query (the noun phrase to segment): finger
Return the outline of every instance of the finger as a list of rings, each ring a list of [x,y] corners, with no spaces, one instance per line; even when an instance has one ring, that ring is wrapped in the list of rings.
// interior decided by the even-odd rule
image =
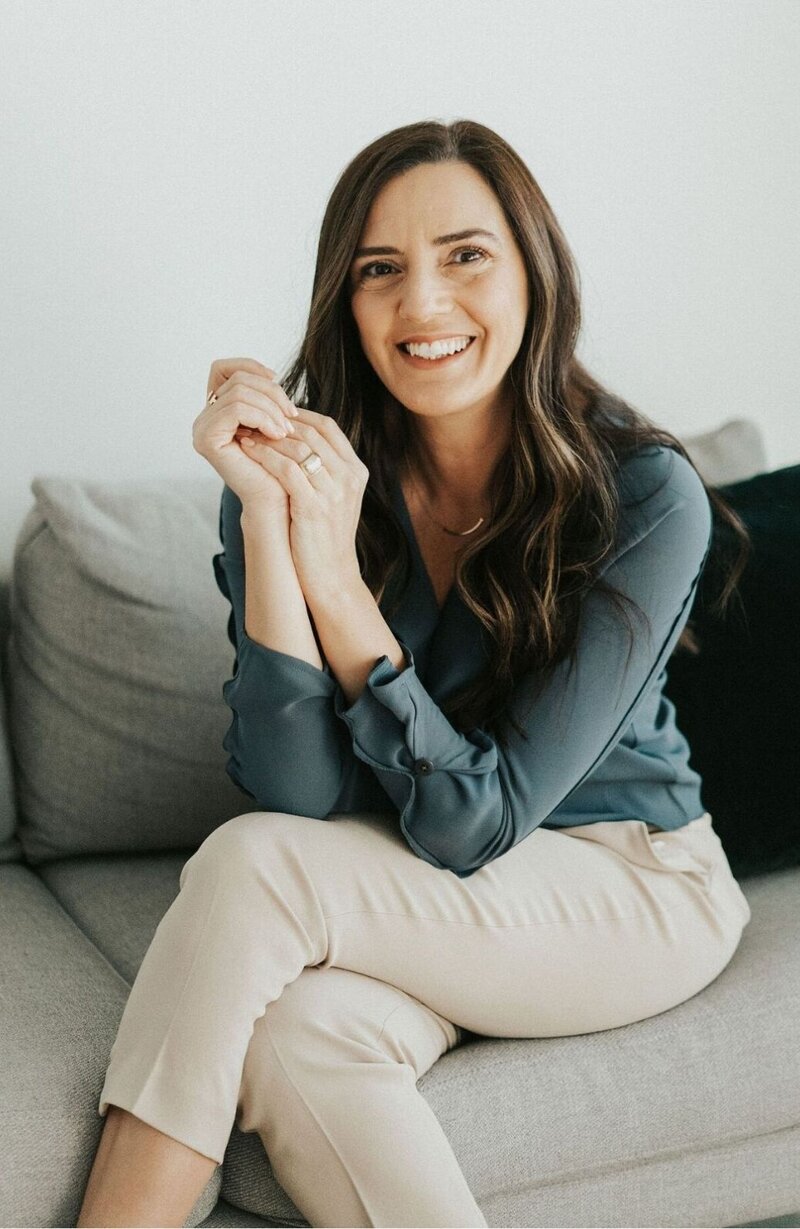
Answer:
[[[270,378],[276,378],[276,373],[256,360],[246,357],[241,358],[230,358],[215,360],[211,365],[208,379],[206,396],[219,389],[222,384],[237,370],[249,371]]]
[[[331,415],[321,413],[300,407],[297,424],[304,423],[315,430],[314,440],[324,439],[344,464],[360,460],[352,446],[348,437]],[[313,441],[309,438],[309,443],[313,445]]]
[[[213,405],[213,410],[218,414],[226,414],[232,411],[242,420],[247,419],[247,425],[258,427],[261,423],[266,427],[265,434],[285,436],[288,431],[294,432],[295,424],[284,416],[273,400],[266,398],[255,390],[243,385],[234,385],[227,393],[223,393]],[[252,411],[260,415],[260,422],[252,422],[247,416]]]
[[[293,417],[297,416],[297,409],[277,381],[258,374],[244,371],[236,371],[229,376],[217,390],[218,396],[222,396],[231,388],[237,385],[254,389],[275,402],[284,415]]]
[[[298,442],[291,438],[273,443],[268,443],[243,441],[243,451],[260,462],[268,472],[280,478],[287,490],[302,497],[309,493],[303,489],[302,483],[310,484],[319,494],[328,494],[338,488],[337,484],[324,462],[322,467],[309,476],[303,470],[301,464],[309,454],[307,447],[298,448]]]
[[[341,475],[346,464],[347,460],[327,438],[317,428],[299,419],[294,424],[295,430],[291,439],[286,441],[298,446],[296,454],[293,449],[291,454],[297,456],[298,461],[304,459],[309,453],[309,449],[319,455],[325,467],[334,475]]]

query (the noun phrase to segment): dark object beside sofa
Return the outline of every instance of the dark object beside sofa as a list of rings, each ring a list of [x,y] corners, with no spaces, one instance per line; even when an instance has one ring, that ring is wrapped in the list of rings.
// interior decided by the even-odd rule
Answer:
[[[682,651],[671,658],[665,691],[680,715],[680,726],[692,749],[692,765],[703,778],[703,800],[724,846],[734,875],[738,878],[800,865],[800,724],[797,713],[800,690],[800,464],[721,486],[720,493],[741,517],[751,534],[754,552],[738,584],[741,602],[734,601],[721,619],[709,609],[720,588],[719,561],[704,571],[691,617],[701,650],[696,657]],[[729,528],[721,523],[716,531],[726,544],[734,540]]]

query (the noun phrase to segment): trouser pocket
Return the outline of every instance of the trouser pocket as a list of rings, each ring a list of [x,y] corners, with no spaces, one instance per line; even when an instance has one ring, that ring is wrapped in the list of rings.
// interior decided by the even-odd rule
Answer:
[[[733,912],[738,915],[744,927],[752,917],[749,902],[732,872],[722,842],[713,827],[712,816],[707,812],[702,816],[680,828],[670,831],[661,831],[647,824],[643,825],[645,839],[653,858],[670,869],[677,869],[696,877],[708,894],[713,893],[718,906],[726,913]]]
[[[687,874],[696,879],[706,891],[710,891],[716,874],[721,864],[726,861],[723,849],[711,825],[711,815],[706,814],[684,826],[671,830],[662,830],[646,823],[640,825],[647,850],[655,865],[662,867],[669,871]]]

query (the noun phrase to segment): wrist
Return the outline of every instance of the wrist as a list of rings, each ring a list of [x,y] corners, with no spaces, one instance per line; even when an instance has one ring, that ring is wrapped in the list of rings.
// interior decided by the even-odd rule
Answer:
[[[257,531],[260,536],[268,535],[285,536],[288,545],[289,538],[288,533],[290,522],[289,506],[287,501],[285,508],[251,502],[243,504],[240,520],[241,530],[253,529]]]
[[[339,573],[320,578],[306,594],[306,599],[310,609],[325,613],[329,611],[340,611],[349,605],[356,606],[365,600],[373,600],[371,592],[363,579],[356,564],[348,573]]]

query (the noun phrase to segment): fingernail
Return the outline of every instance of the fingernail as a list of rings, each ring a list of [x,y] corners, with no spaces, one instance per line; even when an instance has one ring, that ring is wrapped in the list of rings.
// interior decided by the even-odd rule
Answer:
[[[294,432],[295,428],[293,424],[288,418],[285,423],[285,426],[288,431]]]

